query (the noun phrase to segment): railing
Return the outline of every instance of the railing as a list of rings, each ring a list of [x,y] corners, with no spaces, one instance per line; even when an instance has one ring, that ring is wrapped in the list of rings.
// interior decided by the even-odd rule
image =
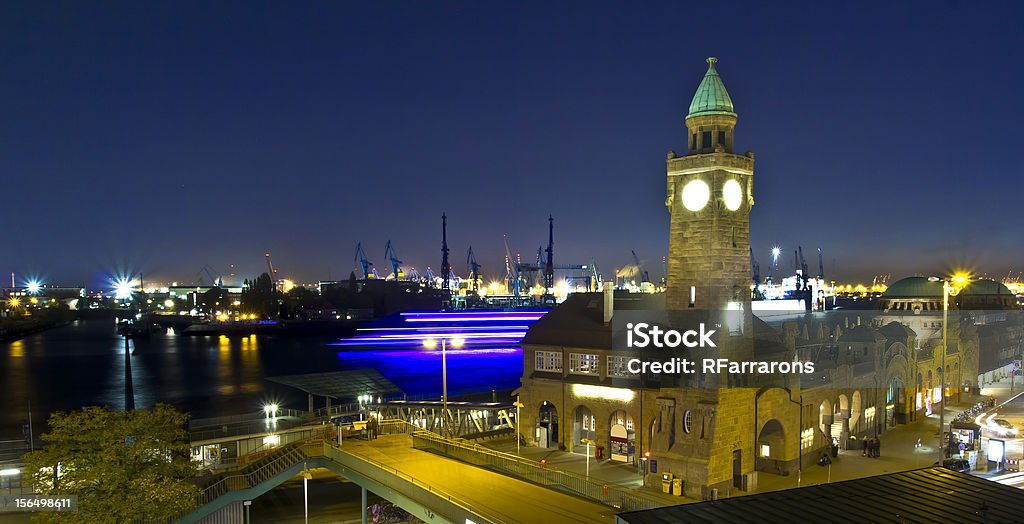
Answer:
[[[419,431],[412,435],[414,448],[424,450],[433,450],[445,456],[478,466],[488,467],[499,470],[512,476],[547,487],[560,487],[589,499],[627,511],[643,510],[667,505],[664,501],[641,492],[592,480],[580,475],[542,466],[535,462],[518,456],[500,452],[462,440],[449,440],[425,431]]]
[[[446,519],[454,522],[483,520],[497,524],[504,524],[503,520],[464,500],[378,461],[343,450],[328,440],[322,438],[309,440],[280,448],[277,452],[236,473],[225,476],[204,488],[197,501],[197,508],[207,505],[230,492],[253,488],[304,461],[324,457],[355,473],[394,490],[425,508],[435,512],[443,510]],[[398,421],[387,421],[389,427],[399,428]],[[448,503],[446,508],[438,508],[439,502]]]
[[[454,506],[444,517],[454,522],[479,522],[480,518],[495,524],[503,524],[504,520],[467,501],[382,463],[364,456],[345,451],[333,444],[324,444],[322,450],[327,458],[363,476],[389,487],[414,501],[425,508],[435,507],[438,497]]]

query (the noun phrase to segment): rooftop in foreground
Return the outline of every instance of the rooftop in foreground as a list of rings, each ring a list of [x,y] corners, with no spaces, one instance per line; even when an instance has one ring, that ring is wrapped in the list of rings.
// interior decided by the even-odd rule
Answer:
[[[666,523],[771,522],[821,522],[844,523],[881,522],[1021,522],[1020,509],[1024,504],[1024,490],[947,469],[933,467],[840,482],[712,501],[618,514],[617,522],[633,524]]]

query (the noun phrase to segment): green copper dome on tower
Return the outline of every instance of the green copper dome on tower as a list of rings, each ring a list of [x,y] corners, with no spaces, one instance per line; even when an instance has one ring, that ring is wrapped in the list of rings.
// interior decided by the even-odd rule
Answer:
[[[736,113],[731,99],[715,67],[718,58],[710,57],[707,60],[709,67],[694,96],[689,107],[687,118],[706,115],[727,115],[735,117]]]

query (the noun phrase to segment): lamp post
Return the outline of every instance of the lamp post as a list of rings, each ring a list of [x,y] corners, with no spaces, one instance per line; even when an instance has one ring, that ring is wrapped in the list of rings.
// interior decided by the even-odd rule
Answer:
[[[945,434],[944,430],[945,426],[944,418],[945,412],[945,386],[947,378],[946,373],[946,356],[948,348],[948,322],[949,296],[956,296],[960,291],[969,281],[969,276],[957,272],[953,277],[949,278],[930,277],[929,281],[941,281],[943,285],[943,311],[942,334],[942,349],[940,361],[940,423],[938,432],[940,440],[940,449],[945,449]]]
[[[442,415],[441,419],[442,431],[442,436],[447,438],[450,437],[450,428],[447,420],[448,416],[447,372],[446,355],[446,349],[449,342],[453,348],[460,348],[464,343],[464,339],[460,338],[451,338],[453,339],[439,338],[442,351]],[[438,339],[428,339],[424,341],[424,347],[431,349],[437,348]]]
[[[519,395],[517,395],[517,399],[514,405],[516,408],[516,428],[517,450],[517,455],[521,455],[521,444],[520,421],[520,408],[525,406],[519,401]]]

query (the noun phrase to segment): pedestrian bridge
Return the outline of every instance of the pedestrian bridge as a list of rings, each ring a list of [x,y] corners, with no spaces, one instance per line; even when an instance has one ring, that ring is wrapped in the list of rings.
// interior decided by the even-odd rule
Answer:
[[[539,517],[558,522],[614,522],[614,515],[621,511],[656,507],[665,504],[656,498],[631,489],[605,486],[582,476],[546,468],[532,461],[480,447],[464,441],[444,439],[431,433],[416,430],[411,434],[383,435],[377,440],[346,439],[341,444],[329,438],[314,438],[285,446],[255,462],[221,474],[206,485],[200,497],[198,509],[180,519],[184,523],[228,521],[240,512],[242,503],[256,498],[308,469],[324,468],[378,495],[427,523],[496,523],[537,521]]]

